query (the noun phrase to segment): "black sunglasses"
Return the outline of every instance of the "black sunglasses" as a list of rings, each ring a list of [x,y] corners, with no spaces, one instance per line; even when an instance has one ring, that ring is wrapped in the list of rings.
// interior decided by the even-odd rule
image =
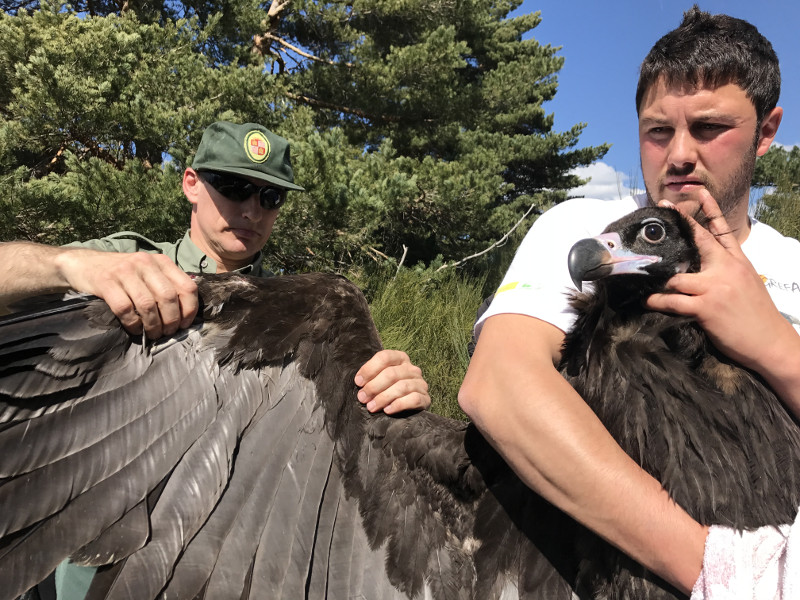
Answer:
[[[257,192],[261,207],[266,210],[273,210],[282,206],[286,199],[286,190],[269,185],[259,186],[243,178],[226,173],[207,171],[199,171],[198,175],[218,192],[230,200],[237,202],[244,202]]]

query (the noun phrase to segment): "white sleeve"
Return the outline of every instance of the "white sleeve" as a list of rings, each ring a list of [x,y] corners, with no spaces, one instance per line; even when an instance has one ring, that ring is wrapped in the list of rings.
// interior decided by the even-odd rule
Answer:
[[[702,569],[691,595],[691,600],[788,600],[800,597],[800,523],[800,514],[792,525],[768,526],[751,531],[739,532],[729,527],[712,526],[707,537]]]

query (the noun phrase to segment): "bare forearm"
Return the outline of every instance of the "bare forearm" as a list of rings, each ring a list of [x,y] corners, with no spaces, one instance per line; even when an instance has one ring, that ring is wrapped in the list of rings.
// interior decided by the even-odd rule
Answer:
[[[68,291],[70,285],[61,267],[62,257],[67,250],[60,248],[25,242],[0,243],[0,311],[19,300],[41,294]]]
[[[529,354],[530,343],[511,348],[514,339],[508,333],[526,326],[512,320],[506,331],[485,327],[479,345],[462,388],[462,404],[475,423],[527,484],[551,502],[628,554],[684,591],[689,591],[700,572],[706,531],[671,500],[659,483],[644,471],[622,451],[591,410],[554,368],[541,372],[524,366],[548,361],[549,357]],[[501,361],[493,351],[502,345],[506,349]],[[483,337],[497,335],[496,345]],[[486,349],[494,356],[480,356]],[[505,359],[520,356],[520,362]]]
[[[191,325],[198,308],[197,287],[193,280],[176,266],[167,256],[140,252],[124,253],[100,251],[81,248],[58,248],[26,243],[9,243],[0,245],[0,307],[6,307],[13,302],[39,294],[72,290],[101,297],[128,331],[137,335],[143,331],[153,339]]]

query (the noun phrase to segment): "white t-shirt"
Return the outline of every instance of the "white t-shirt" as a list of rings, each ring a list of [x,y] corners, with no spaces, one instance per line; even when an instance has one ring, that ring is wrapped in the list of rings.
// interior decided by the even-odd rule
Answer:
[[[636,209],[648,205],[645,194],[616,200],[603,200],[583,198],[570,200],[555,206],[540,216],[524,239],[489,308],[476,323],[476,335],[487,318],[497,314],[509,313],[529,315],[551,323],[566,333],[572,326],[577,316],[569,305],[569,296],[576,291],[570,277],[567,265],[567,257],[572,245],[581,239],[598,235],[611,223]],[[772,228],[751,218],[751,231],[741,248],[763,279],[778,310],[800,331],[800,241],[783,236]],[[585,290],[592,284],[584,284]]]

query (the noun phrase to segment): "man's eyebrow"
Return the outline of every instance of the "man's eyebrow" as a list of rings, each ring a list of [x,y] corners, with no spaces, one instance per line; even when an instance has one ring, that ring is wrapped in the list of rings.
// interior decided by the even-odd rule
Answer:
[[[714,122],[733,123],[739,120],[736,116],[716,111],[709,111],[691,116],[690,122]],[[671,126],[672,121],[666,117],[650,116],[646,116],[639,119],[640,125],[653,126]]]
[[[697,115],[694,119],[694,121],[699,122],[706,122],[710,121],[723,122],[735,122],[739,120],[736,116],[720,112],[715,111]]]
[[[669,125],[670,123],[669,119],[658,117],[642,117],[640,120],[640,124],[645,125]]]

